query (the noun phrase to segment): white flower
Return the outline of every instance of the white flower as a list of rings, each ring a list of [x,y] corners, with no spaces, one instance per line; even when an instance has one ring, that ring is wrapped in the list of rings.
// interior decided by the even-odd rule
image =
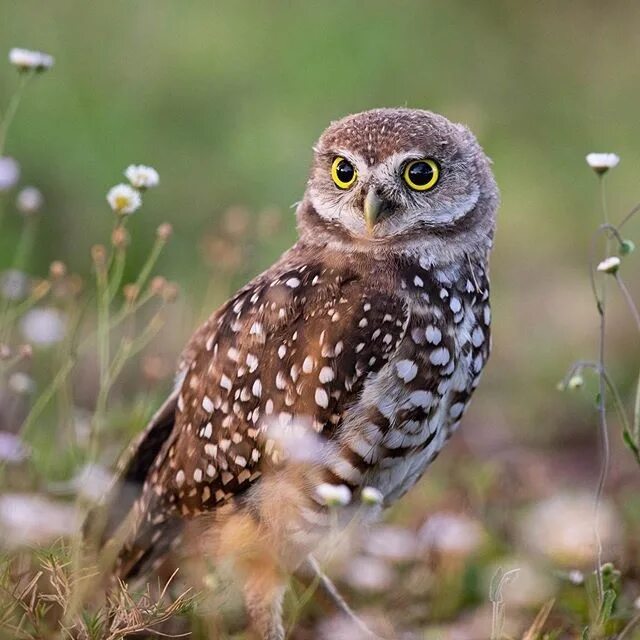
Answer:
[[[52,67],[54,63],[54,59],[51,55],[41,52],[18,48],[12,48],[9,53],[9,62],[22,71],[30,70],[43,71]]]
[[[63,502],[55,502],[33,494],[6,493],[0,497],[0,537],[2,547],[7,548],[49,543],[64,535],[71,535],[77,532],[77,528],[80,522],[80,514],[75,507]]]
[[[54,344],[62,340],[66,332],[66,325],[65,318],[59,310],[50,307],[33,309],[26,313],[22,319],[21,324],[21,330],[27,342],[37,346],[46,347]]]
[[[0,277],[0,295],[8,300],[19,300],[24,298],[28,292],[29,279],[25,273],[16,269],[11,269],[4,272]]]
[[[0,431],[0,461],[9,462],[19,462],[25,459],[29,454],[29,449],[16,434],[5,431]]]
[[[20,168],[18,163],[13,158],[4,156],[6,157],[0,157],[0,192],[9,190],[18,182],[20,175]]]
[[[345,484],[335,485],[327,483],[321,483],[316,489],[317,494],[327,506],[347,506],[351,500],[351,491]]]
[[[611,256],[600,262],[597,267],[597,271],[610,274],[615,274],[618,270],[622,261],[616,256]]]
[[[130,165],[124,173],[126,177],[130,182],[132,186],[138,189],[146,189],[158,186],[159,182],[159,174],[155,169],[149,166],[141,165]]]
[[[367,486],[362,489],[361,496],[361,500],[364,504],[372,506],[379,505],[383,504],[384,497],[382,493],[377,489],[371,486]]]
[[[574,569],[569,572],[568,577],[569,581],[573,584],[577,586],[584,584],[584,576],[583,572],[577,569]]]
[[[419,537],[423,545],[429,550],[456,555],[467,555],[477,550],[483,541],[483,532],[478,522],[462,514],[444,513],[436,513],[427,519],[419,533]]]
[[[614,153],[589,153],[586,157],[587,164],[597,173],[602,174],[610,169],[615,167],[619,164],[620,160],[619,156]]]
[[[142,202],[140,194],[137,190],[130,186],[125,184],[118,184],[110,189],[107,195],[107,200],[113,211],[121,215],[128,215],[133,213],[141,206]]]
[[[418,553],[418,549],[417,538],[413,532],[402,527],[394,525],[383,525],[371,529],[363,544],[365,552],[377,558],[380,558],[395,562],[404,562],[415,558]]]
[[[394,577],[394,573],[390,566],[383,560],[369,556],[357,556],[350,561],[346,567],[344,578],[352,588],[363,591],[374,592],[381,592],[390,588],[393,582]]]
[[[579,388],[584,385],[584,380],[581,374],[575,374],[567,381],[567,389],[574,390]]]
[[[14,372],[9,376],[8,383],[8,387],[15,393],[19,395],[26,395],[31,393],[35,388],[34,380],[30,376],[23,372]]]
[[[16,206],[20,212],[29,215],[38,212],[42,206],[44,201],[42,194],[36,187],[29,186],[22,189],[18,194],[16,200]]]
[[[523,546],[573,569],[588,566],[592,561],[595,549],[594,526],[594,507],[593,496],[585,491],[578,493],[559,493],[533,506],[519,524],[520,534]],[[617,544],[619,539],[620,525],[619,517],[610,502],[605,501],[600,504],[598,521],[601,540],[604,548],[610,552]]]

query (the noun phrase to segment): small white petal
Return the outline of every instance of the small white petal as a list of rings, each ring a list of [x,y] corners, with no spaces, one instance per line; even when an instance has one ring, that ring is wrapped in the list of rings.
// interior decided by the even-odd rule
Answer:
[[[42,52],[29,50],[20,48],[12,48],[9,53],[9,62],[21,70],[32,70],[43,71],[52,67],[54,63],[54,58],[50,55]]]
[[[379,505],[383,503],[384,497],[382,493],[377,489],[373,487],[367,486],[362,489],[361,496],[361,500],[364,504],[371,505]]]
[[[328,506],[346,506],[351,500],[351,492],[346,485],[334,485],[327,483],[322,483],[316,488],[316,492],[319,498]]]
[[[158,186],[159,182],[159,174],[153,167],[142,165],[131,165],[125,170],[124,174],[131,184],[131,185],[137,189],[146,189]]]
[[[618,271],[622,260],[616,256],[611,256],[599,263],[597,267],[597,271],[605,273],[614,274]]]
[[[129,185],[124,184],[120,184],[111,188],[107,194],[107,200],[113,211],[121,215],[128,215],[134,212],[141,206],[142,202],[141,197],[138,191]]]
[[[619,164],[620,160],[619,156],[614,153],[589,153],[586,157],[587,164],[598,173],[603,173],[610,169],[615,167]]]

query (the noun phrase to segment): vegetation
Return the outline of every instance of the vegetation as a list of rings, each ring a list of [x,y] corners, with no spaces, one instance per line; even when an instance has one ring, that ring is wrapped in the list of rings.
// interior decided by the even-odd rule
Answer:
[[[44,7],[0,1],[0,40],[6,47],[32,43],[55,55],[55,63],[19,54],[0,68],[0,546],[0,637],[116,639],[128,634],[244,638],[243,613],[227,601],[223,576],[212,570],[195,580],[190,565],[134,591],[120,584],[105,597],[92,568],[79,561],[78,524],[109,483],[115,460],[170,388],[174,359],[196,323],[292,242],[295,227],[288,206],[303,190],[311,141],[332,117],[382,104],[407,104],[435,109],[470,124],[492,157],[504,197],[492,270],[494,354],[462,428],[419,485],[379,524],[342,533],[320,563],[364,624],[382,637],[459,638],[619,638],[640,637],[640,574],[638,561],[640,522],[640,413],[638,279],[638,147],[632,135],[640,88],[631,61],[638,47],[635,31],[640,8],[573,2],[552,8],[514,3],[367,3],[366,16],[360,3],[223,5],[194,1],[188,10],[168,1],[79,5],[66,0]],[[293,578],[287,605],[290,638],[365,638],[360,624],[339,610],[317,577],[303,573]],[[160,183],[139,169],[117,178],[129,163],[141,159],[159,169]],[[589,151],[604,149],[620,153],[620,166],[611,158],[582,159]],[[104,198],[113,181],[127,185]]]

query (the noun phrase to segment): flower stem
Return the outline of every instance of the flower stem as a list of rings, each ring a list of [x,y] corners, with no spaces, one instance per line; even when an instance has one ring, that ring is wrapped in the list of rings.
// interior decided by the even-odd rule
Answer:
[[[600,531],[600,509],[610,465],[610,446],[607,421],[606,400],[607,385],[605,363],[606,316],[607,279],[606,277],[602,279],[600,296],[598,302],[598,310],[600,318],[598,359],[599,367],[599,395],[598,402],[599,424],[599,434],[601,457],[601,462],[594,503],[594,534],[596,545],[596,565],[595,570],[599,607],[601,607],[604,600],[604,587],[602,571],[603,546]],[[609,224],[605,185],[603,176],[600,176],[600,190],[602,210],[605,225]],[[605,256],[609,256],[610,244],[610,237],[606,234],[605,247]]]
[[[21,74],[18,88],[11,98],[3,119],[0,123],[0,157],[2,157],[4,153],[4,149],[9,128],[15,116],[25,89],[31,78],[35,75],[35,71]]]

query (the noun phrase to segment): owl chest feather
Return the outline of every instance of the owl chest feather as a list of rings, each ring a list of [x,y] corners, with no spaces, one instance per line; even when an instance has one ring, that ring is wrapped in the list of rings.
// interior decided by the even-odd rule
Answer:
[[[365,386],[360,402],[351,410],[342,433],[343,458],[337,466],[346,480],[379,488],[387,502],[392,502],[413,486],[459,424],[489,353],[489,329],[490,315],[485,274],[438,274],[421,270],[402,280],[408,313],[406,331],[392,358]]]

